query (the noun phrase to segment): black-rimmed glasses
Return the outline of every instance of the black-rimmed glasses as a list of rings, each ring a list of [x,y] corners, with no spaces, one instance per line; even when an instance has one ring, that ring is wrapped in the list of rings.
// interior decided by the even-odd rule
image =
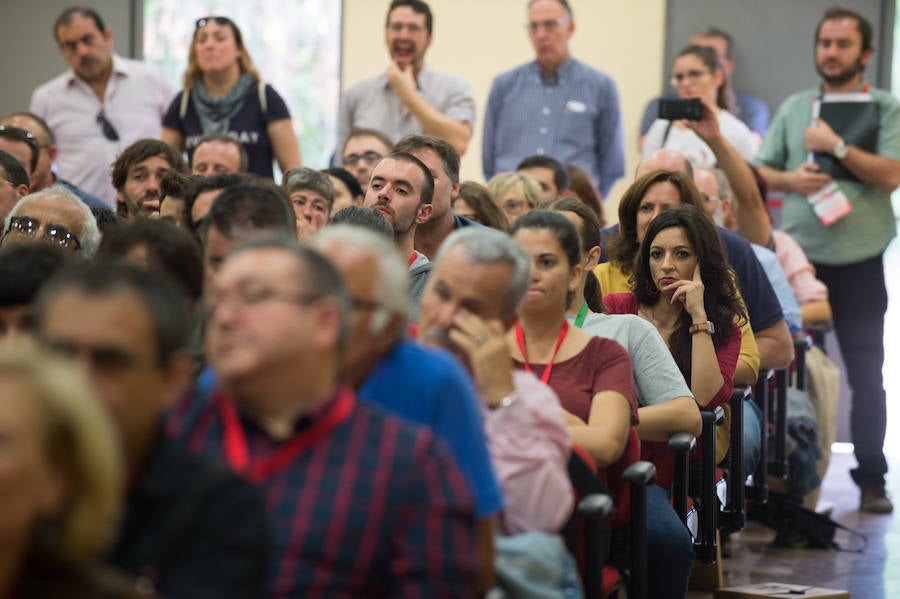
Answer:
[[[119,135],[117,131],[110,121],[107,118],[103,109],[101,109],[96,116],[96,122],[101,125],[102,132],[105,138],[110,141],[119,141]]]
[[[64,227],[50,223],[46,225],[40,240],[63,248],[77,251],[82,247],[77,236]],[[12,216],[4,236],[12,235],[29,239],[37,239],[37,234],[42,225],[41,221],[30,217],[22,216]]]
[[[355,153],[342,157],[342,161],[345,166],[355,167],[361,160],[368,164],[372,164],[385,157],[381,154],[374,151],[368,151],[362,154],[355,154]]]

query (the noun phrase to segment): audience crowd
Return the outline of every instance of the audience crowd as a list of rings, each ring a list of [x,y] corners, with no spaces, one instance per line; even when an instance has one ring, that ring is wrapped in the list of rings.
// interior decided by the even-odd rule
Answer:
[[[893,507],[885,491],[885,395],[881,372],[886,301],[882,254],[896,231],[888,195],[900,184],[900,101],[862,78],[874,52],[872,24],[851,9],[830,8],[814,30],[818,87],[790,96],[771,118],[763,100],[734,92],[734,46],[729,34],[713,26],[692,37],[671,65],[674,94],[651,101],[640,135],[643,157],[615,217],[604,214],[603,200],[625,172],[623,123],[615,81],[569,54],[576,19],[567,0],[523,0],[534,59],[495,78],[482,116],[484,181],[460,181],[460,165],[480,115],[466,79],[426,67],[434,16],[423,0],[392,0],[384,20],[388,66],[343,93],[333,164],[322,171],[303,166],[289,111],[278,92],[259,77],[237,23],[221,15],[196,20],[180,91],[151,66],[114,53],[112,32],[93,8],[69,7],[54,21],[53,35],[70,69],[34,90],[31,105],[0,120],[0,498],[0,597],[192,597],[581,597],[580,560],[561,535],[575,512],[574,460],[605,486],[638,456],[655,464],[658,478],[646,494],[649,597],[684,597],[695,558],[691,532],[672,507],[673,458],[665,444],[674,433],[701,434],[701,411],[727,405],[734,389],[793,362],[793,337],[811,325],[829,324],[838,336],[853,397],[851,419],[861,511],[888,513]],[[871,144],[854,137],[822,109],[838,93],[868,107]],[[744,478],[757,470],[766,424],[753,402],[745,402],[742,423]],[[774,230],[764,201],[770,191],[785,192],[782,230]],[[658,119],[675,99],[693,101],[694,118]],[[727,425],[717,431],[720,461],[730,444]]]

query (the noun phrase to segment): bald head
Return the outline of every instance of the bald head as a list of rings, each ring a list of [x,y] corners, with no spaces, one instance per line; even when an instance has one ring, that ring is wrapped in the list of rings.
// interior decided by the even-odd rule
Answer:
[[[653,152],[642,159],[636,170],[635,179],[639,178],[655,170],[662,170],[674,172],[681,172],[689,177],[693,177],[693,168],[689,161],[680,153],[676,151],[667,149],[661,149]]]

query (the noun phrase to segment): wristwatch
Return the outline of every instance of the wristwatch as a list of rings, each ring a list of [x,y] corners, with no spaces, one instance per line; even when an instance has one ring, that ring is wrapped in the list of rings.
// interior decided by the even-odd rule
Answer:
[[[710,321],[706,321],[705,323],[692,324],[689,330],[690,330],[691,335],[702,332],[710,334],[710,335],[714,334],[715,330],[714,324]]]
[[[846,158],[849,152],[848,147],[844,140],[840,139],[835,145],[832,151],[832,155],[839,160],[842,160]]]

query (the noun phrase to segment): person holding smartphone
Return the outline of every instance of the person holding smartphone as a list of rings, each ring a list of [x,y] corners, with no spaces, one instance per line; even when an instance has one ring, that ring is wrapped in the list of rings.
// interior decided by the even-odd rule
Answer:
[[[647,133],[642,151],[644,157],[661,148],[676,150],[697,166],[716,167],[716,158],[712,149],[685,123],[684,119],[700,120],[701,111],[697,101],[710,107],[716,114],[720,130],[725,138],[745,160],[750,161],[756,152],[757,145],[749,128],[728,110],[729,82],[715,51],[708,47],[692,45],[685,48],[677,55],[673,64],[672,84],[681,100],[696,100],[690,103],[668,100],[660,101],[660,117],[651,126]]]

